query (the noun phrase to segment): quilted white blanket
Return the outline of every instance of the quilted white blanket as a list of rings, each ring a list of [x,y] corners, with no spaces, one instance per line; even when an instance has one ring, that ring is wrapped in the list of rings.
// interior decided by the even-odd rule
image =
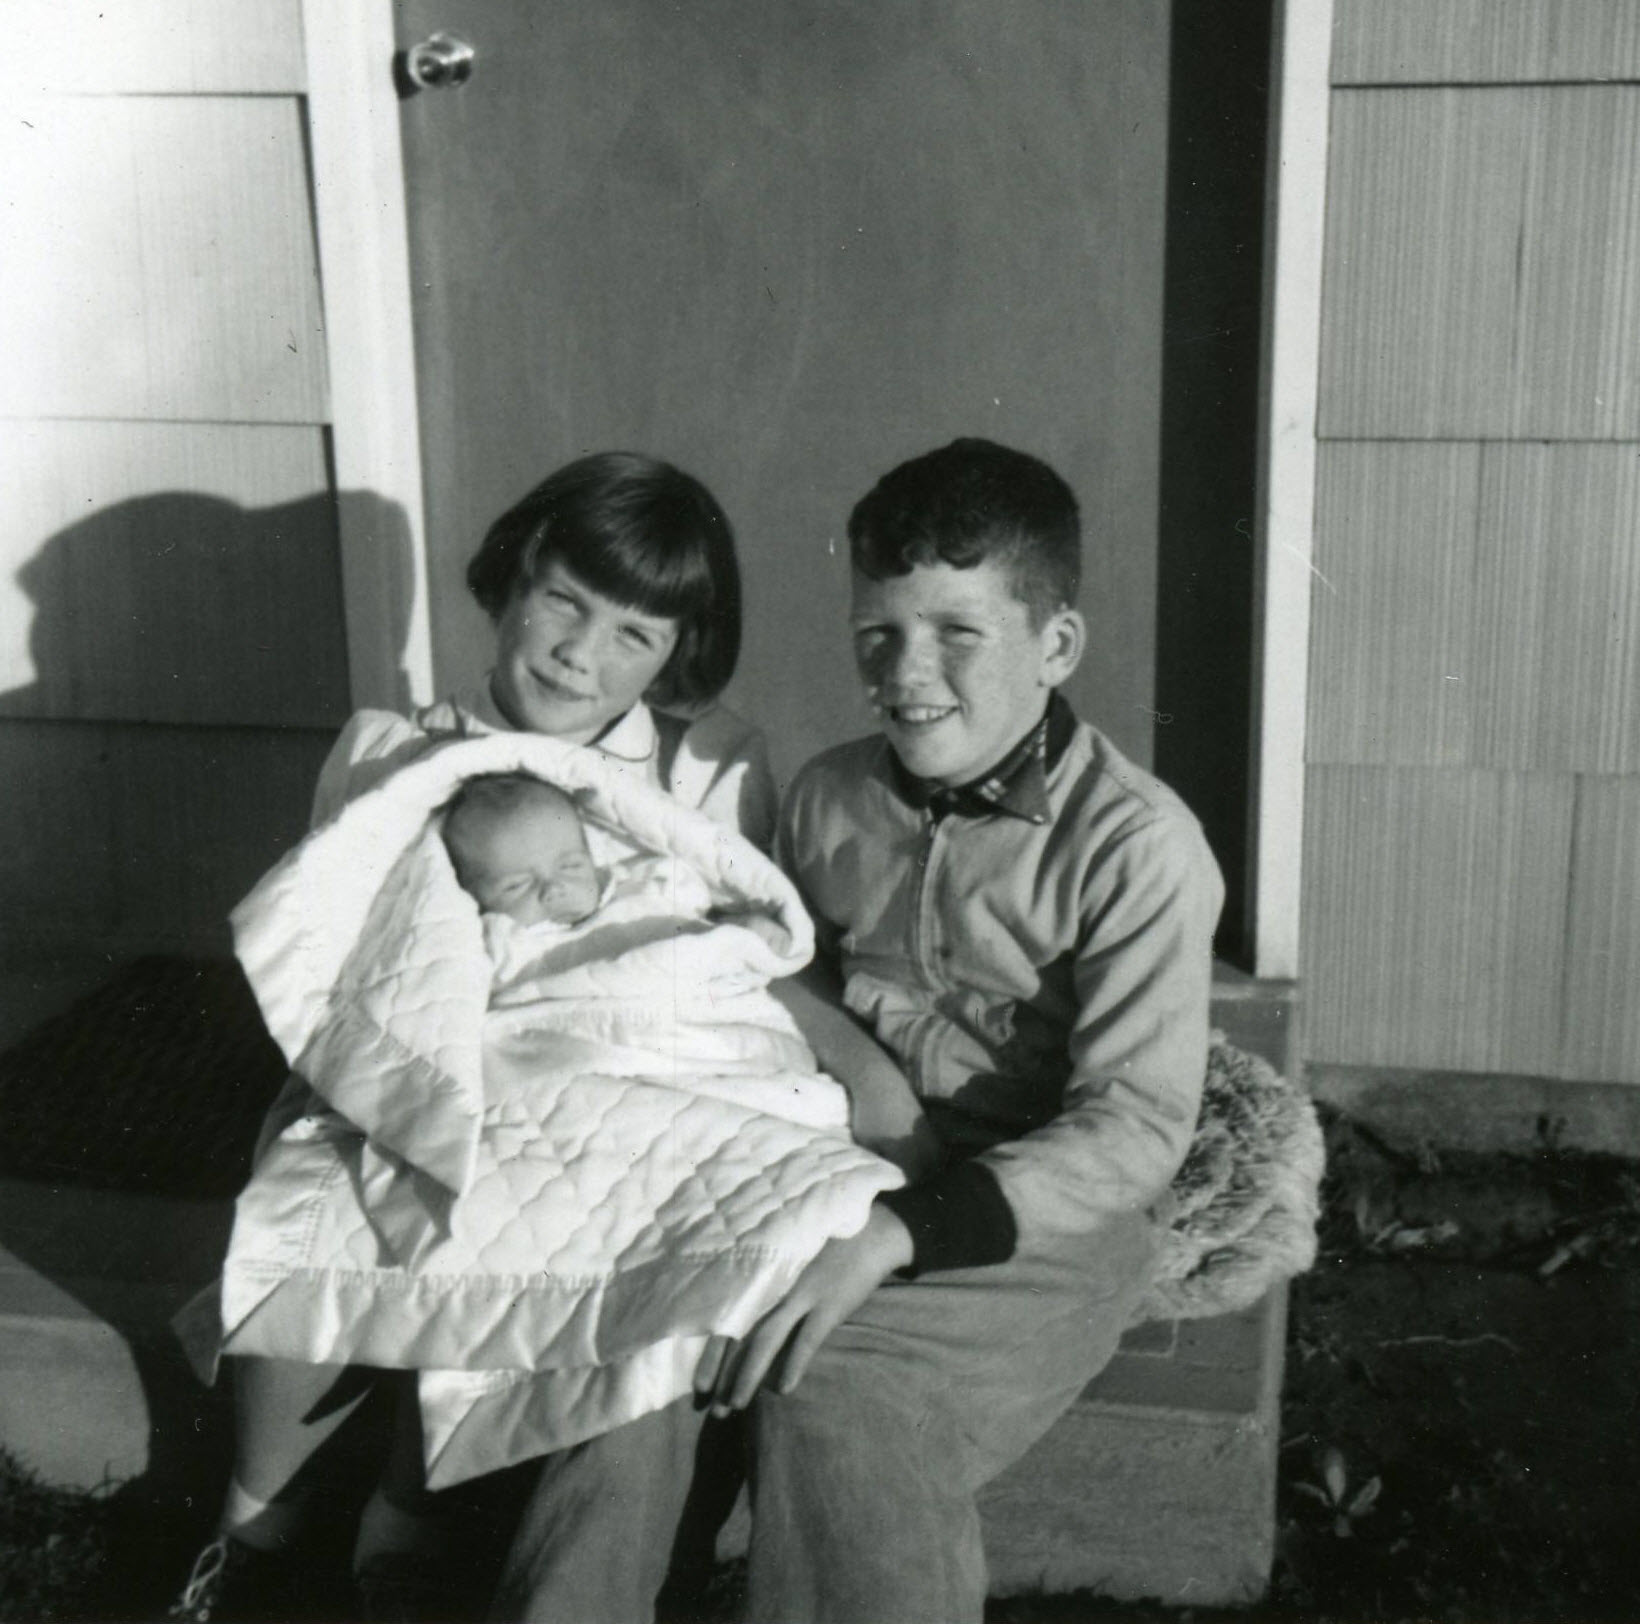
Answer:
[[[269,1140],[239,1202],[221,1292],[224,1351],[418,1369],[431,1484],[443,1485],[590,1437],[687,1393],[696,1355],[709,1334],[744,1335],[828,1238],[858,1231],[876,1194],[902,1175],[848,1138],[846,1096],[816,1062],[766,982],[803,966],[812,950],[812,928],[786,878],[748,842],[608,767],[594,752],[535,735],[497,735],[440,745],[347,805],[268,874],[234,914],[235,945],[273,1036],[317,1100]],[[667,913],[577,926],[495,1000],[478,907],[456,881],[435,816],[465,777],[521,767],[579,794],[598,862],[657,852],[691,867],[723,910],[761,909],[785,926],[785,950],[740,926]]]

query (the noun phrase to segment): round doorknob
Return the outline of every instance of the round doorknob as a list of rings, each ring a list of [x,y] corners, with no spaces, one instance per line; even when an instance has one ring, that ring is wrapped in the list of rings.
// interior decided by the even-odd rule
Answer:
[[[470,78],[476,56],[474,46],[448,31],[439,31],[410,48],[406,54],[405,69],[410,80],[418,87],[429,89],[447,89],[460,87]]]

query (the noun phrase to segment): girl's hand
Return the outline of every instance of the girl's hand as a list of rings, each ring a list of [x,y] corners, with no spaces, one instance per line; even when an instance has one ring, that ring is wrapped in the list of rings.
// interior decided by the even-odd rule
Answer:
[[[792,939],[785,927],[769,913],[755,909],[735,910],[713,908],[709,916],[714,922],[734,924],[750,931],[779,955],[789,954],[792,949]]]
[[[912,1184],[936,1170],[943,1160],[943,1147],[908,1079],[885,1050],[839,1005],[837,987],[813,964],[801,975],[771,984],[771,992],[786,1007],[826,1071],[842,1083],[850,1099],[850,1131],[858,1143],[900,1166]]]
[[[945,1161],[945,1147],[917,1099],[907,1093],[866,1093],[851,1093],[851,1133],[857,1143],[901,1167],[909,1184],[916,1184],[938,1170]]]
[[[749,1406],[773,1370],[775,1391],[786,1393],[796,1388],[814,1355],[831,1331],[856,1311],[889,1274],[913,1261],[911,1234],[892,1212],[876,1203],[864,1228],[854,1236],[830,1241],[797,1278],[787,1296],[738,1344],[725,1337],[712,1337],[698,1364],[693,1384],[697,1396],[718,1418]]]

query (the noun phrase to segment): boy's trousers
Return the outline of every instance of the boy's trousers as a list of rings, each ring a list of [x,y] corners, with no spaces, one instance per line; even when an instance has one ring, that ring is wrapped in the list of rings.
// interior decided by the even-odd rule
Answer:
[[[1124,1214],[1094,1237],[1039,1242],[1004,1263],[886,1282],[820,1349],[795,1392],[759,1395],[748,1420],[752,1519],[746,1616],[760,1624],[965,1624],[982,1618],[987,1579],[974,1493],[1046,1431],[1110,1357],[1149,1278],[1158,1233],[1148,1218]],[[679,1538],[702,1429],[702,1414],[687,1400],[546,1460],[508,1558],[493,1609],[497,1619],[633,1624],[650,1619]]]

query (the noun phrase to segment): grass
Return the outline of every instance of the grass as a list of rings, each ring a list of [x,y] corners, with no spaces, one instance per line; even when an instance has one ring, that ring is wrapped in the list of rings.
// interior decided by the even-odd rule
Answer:
[[[9,1621],[82,1619],[99,1614],[110,1576],[113,1531],[112,1495],[106,1492],[74,1493],[43,1485],[7,1453],[0,1450],[0,1617]]]

